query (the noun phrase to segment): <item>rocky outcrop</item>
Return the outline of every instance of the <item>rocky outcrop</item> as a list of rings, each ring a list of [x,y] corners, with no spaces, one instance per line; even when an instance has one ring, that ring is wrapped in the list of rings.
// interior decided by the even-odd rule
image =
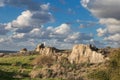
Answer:
[[[53,47],[47,47],[43,44],[39,44],[36,48],[35,51],[41,53],[39,54],[44,54],[49,55],[53,54],[59,51],[59,50]]]
[[[27,53],[28,49],[27,51],[27,48],[24,48],[19,51],[21,53],[19,54],[23,54]]]
[[[35,50],[37,52],[41,52],[39,51],[43,50],[43,48],[45,48],[44,44],[38,44]]]
[[[103,54],[96,52],[99,50],[97,48],[91,45],[90,45],[78,44],[80,45],[75,45],[73,48],[71,53],[69,57],[69,61],[72,63],[75,63],[73,62],[78,63],[88,62],[91,63],[100,63],[105,61],[104,55],[101,55]]]
[[[68,59],[71,63],[75,63],[73,62],[78,63],[82,63],[86,62],[93,63],[100,63],[105,61],[105,57],[102,52],[101,54],[99,51],[99,49],[92,45],[88,45],[80,44],[74,46],[71,53],[70,51],[68,52],[69,51],[65,52],[64,50],[59,50],[53,47],[47,47],[43,44],[39,44],[36,48],[35,51],[39,53],[39,54],[48,55],[54,55],[52,56],[56,55],[56,53],[60,53],[61,55],[60,57],[59,54],[57,54],[57,58],[62,57],[63,54],[64,56],[66,52],[66,57],[68,57]]]

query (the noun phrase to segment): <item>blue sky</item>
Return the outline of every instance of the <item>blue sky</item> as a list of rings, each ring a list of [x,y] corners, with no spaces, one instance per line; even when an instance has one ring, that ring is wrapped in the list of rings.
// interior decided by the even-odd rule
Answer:
[[[105,0],[107,1],[101,0],[102,1],[94,0],[1,0],[0,3],[0,49],[14,50],[18,50],[25,47],[29,49],[34,49],[36,45],[40,43],[45,42],[47,46],[53,46],[59,48],[71,48],[75,44],[93,44],[97,46],[98,47],[112,46],[113,47],[120,47],[120,31],[119,26],[120,22],[119,17],[120,9],[120,5],[119,7],[120,1],[118,0],[113,0],[115,1],[109,0]]]

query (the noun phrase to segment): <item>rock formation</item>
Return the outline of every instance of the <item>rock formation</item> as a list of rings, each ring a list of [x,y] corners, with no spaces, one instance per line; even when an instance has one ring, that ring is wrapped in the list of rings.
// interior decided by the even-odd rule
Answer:
[[[59,50],[53,47],[47,47],[43,45],[45,44],[40,44],[36,47],[35,51],[40,53],[41,54],[46,54],[47,55],[56,53],[56,52]]]
[[[36,52],[40,52],[43,48],[45,48],[44,44],[38,44],[35,50]]]
[[[74,46],[71,52],[69,51],[65,52],[64,50],[59,50],[53,47],[47,47],[43,45],[45,44],[40,44],[36,47],[35,51],[39,53],[40,54],[47,55],[51,55],[55,56],[57,53],[57,57],[61,57],[66,53],[66,56],[71,63],[75,63],[73,62],[78,63],[82,63],[86,62],[93,63],[100,63],[105,61],[105,57],[101,52],[100,54],[99,49],[92,45],[88,45],[80,44]],[[59,52],[61,55],[61,56],[58,55]]]
[[[105,55],[101,55],[103,54],[97,52],[98,49],[91,45],[90,45],[78,44],[80,45],[75,45],[73,48],[71,53],[69,57],[69,61],[72,63],[75,63],[73,62],[78,63],[88,62],[91,63],[100,63],[105,61],[104,56]]]
[[[21,54],[25,54],[28,50],[25,48],[21,49],[20,52]]]

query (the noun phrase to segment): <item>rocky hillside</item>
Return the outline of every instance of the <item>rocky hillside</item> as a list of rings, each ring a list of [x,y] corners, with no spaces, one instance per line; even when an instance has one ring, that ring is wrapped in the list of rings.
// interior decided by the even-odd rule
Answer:
[[[109,62],[112,58],[111,59],[111,54],[119,50],[119,48],[117,49],[109,48],[99,49],[92,45],[88,45],[80,44],[74,45],[72,49],[70,50],[60,50],[54,47],[49,47],[44,45],[44,44],[40,44],[32,51],[30,51],[25,48],[21,49],[18,53],[14,54],[6,55],[1,56],[0,60],[0,75],[2,74],[1,72],[5,72],[6,74],[2,75],[4,76],[6,75],[11,78],[11,80],[15,79],[20,80],[59,80],[100,80],[98,79],[92,79],[91,76],[88,74],[91,74],[99,70],[106,71],[107,67],[109,66]],[[10,79],[4,77],[1,79],[5,80],[9,80]],[[105,73],[104,77],[107,74],[104,72],[97,75],[99,75]],[[8,73],[12,73],[12,75],[8,75]],[[103,79],[101,80],[107,80],[105,79],[101,78]],[[118,70],[117,68],[116,70]],[[89,75],[90,77],[88,77]],[[109,80],[111,80],[110,78]],[[3,60],[5,61],[2,61]],[[96,74],[95,75],[96,77]]]

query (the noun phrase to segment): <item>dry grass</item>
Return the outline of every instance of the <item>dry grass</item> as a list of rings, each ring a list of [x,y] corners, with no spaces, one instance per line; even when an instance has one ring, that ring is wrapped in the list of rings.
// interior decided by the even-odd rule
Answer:
[[[37,65],[42,66],[46,65],[44,66],[48,65],[47,66],[54,64],[55,60],[53,57],[54,56],[46,55],[41,55],[39,56],[32,61],[32,65]]]

